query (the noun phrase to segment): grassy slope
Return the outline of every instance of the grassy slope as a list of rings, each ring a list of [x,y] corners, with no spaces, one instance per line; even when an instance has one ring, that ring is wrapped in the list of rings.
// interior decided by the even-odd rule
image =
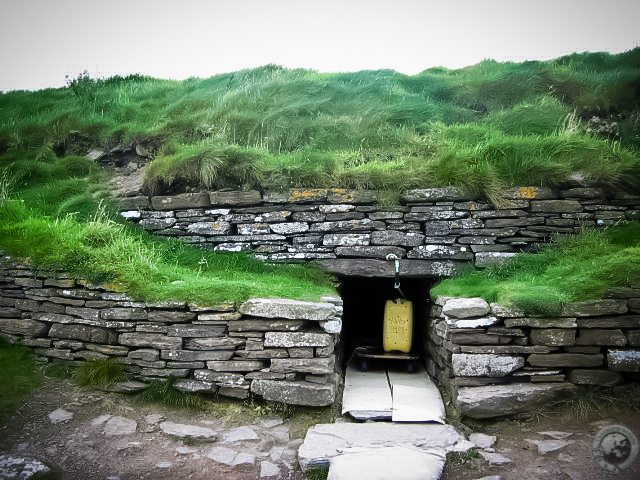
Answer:
[[[149,193],[168,193],[189,189],[246,188],[274,189],[334,185],[382,190],[390,201],[407,188],[456,184],[470,187],[495,200],[502,185],[557,185],[573,173],[580,173],[589,183],[636,191],[640,181],[640,48],[621,54],[575,54],[549,62],[501,63],[488,61],[460,70],[432,69],[411,77],[388,70],[327,74],[269,66],[202,79],[164,81],[136,75],[97,80],[81,74],[67,88],[0,94],[0,189],[1,247],[13,254],[30,256],[43,265],[63,267],[94,279],[127,282],[136,293],[152,298],[175,296],[193,301],[240,299],[262,290],[274,295],[313,297],[332,289],[321,276],[298,267],[275,268],[235,256],[213,255],[149,238],[118,223],[102,209],[104,173],[100,167],[82,157],[91,148],[111,149],[137,143],[153,151],[155,158],[147,170],[146,187]],[[242,285],[227,274],[230,269],[244,271]],[[271,275],[276,281],[260,282]]]

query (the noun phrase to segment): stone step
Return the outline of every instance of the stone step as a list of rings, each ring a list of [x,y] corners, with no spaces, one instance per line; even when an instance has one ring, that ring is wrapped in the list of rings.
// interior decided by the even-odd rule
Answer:
[[[334,480],[350,478],[385,479],[391,478],[414,479],[437,479],[441,475],[447,453],[454,452],[463,452],[475,446],[452,426],[432,423],[417,423],[407,424],[380,422],[373,423],[353,423],[319,424],[308,430],[305,439],[298,452],[298,460],[303,471],[316,467],[329,467],[329,478]],[[390,467],[394,471],[391,476],[388,472]]]

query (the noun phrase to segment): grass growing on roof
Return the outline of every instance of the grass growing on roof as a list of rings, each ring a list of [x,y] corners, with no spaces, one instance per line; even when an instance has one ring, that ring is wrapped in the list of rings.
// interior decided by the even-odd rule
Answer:
[[[528,314],[558,315],[563,304],[569,302],[600,299],[609,287],[628,287],[640,283],[640,222],[624,222],[619,225],[600,230],[586,229],[579,235],[559,238],[540,253],[522,253],[506,264],[489,268],[472,270],[453,278],[442,281],[431,290],[433,296],[481,297],[488,301],[522,308]]]

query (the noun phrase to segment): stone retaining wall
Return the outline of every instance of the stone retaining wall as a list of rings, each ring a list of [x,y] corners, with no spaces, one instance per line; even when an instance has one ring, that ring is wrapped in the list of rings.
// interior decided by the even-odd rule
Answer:
[[[579,385],[618,385],[628,380],[640,380],[640,286],[633,288],[611,289],[606,298],[598,301],[567,304],[560,316],[554,318],[528,317],[521,311],[486,302],[479,298],[438,297],[432,309],[432,317],[424,340],[428,370],[455,400],[460,414],[478,417],[486,417],[516,413],[531,408],[536,399],[546,401]]]
[[[408,191],[401,197],[401,205],[389,206],[377,204],[377,192],[337,189],[291,190],[284,194],[261,194],[255,191],[196,193],[166,196],[122,198],[119,203],[123,216],[157,235],[175,237],[204,248],[229,252],[250,251],[263,260],[280,262],[317,261],[334,274],[371,277],[394,276],[393,263],[384,260],[390,252],[401,257],[401,276],[406,277],[447,277],[469,263],[481,266],[504,262],[520,251],[528,251],[558,234],[573,234],[582,228],[609,225],[624,219],[640,219],[640,197],[593,188],[569,188],[562,190],[534,187],[509,188],[502,191],[499,206],[478,200],[477,196],[460,188],[449,187]]]
[[[342,307],[340,298],[329,297],[320,302],[303,302],[286,299],[251,299],[238,306],[231,304],[204,306],[173,302],[137,302],[115,285],[93,285],[73,279],[61,272],[39,272],[4,256],[0,262],[0,335],[14,342],[18,341],[33,348],[34,352],[46,362],[62,362],[76,366],[85,361],[115,358],[126,365],[127,370],[137,382],[120,385],[123,390],[143,388],[151,381],[176,376],[175,387],[187,391],[198,391],[243,399],[254,393],[270,400],[302,405],[324,406],[334,403],[339,379],[335,348],[341,326]]]

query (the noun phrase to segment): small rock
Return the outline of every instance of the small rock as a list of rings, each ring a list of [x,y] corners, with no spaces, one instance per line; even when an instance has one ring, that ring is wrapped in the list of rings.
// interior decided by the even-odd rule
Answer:
[[[567,438],[573,434],[568,432],[552,431],[546,431],[544,432],[538,432],[539,434],[552,437],[554,439],[559,440]]]
[[[279,477],[280,473],[280,470],[278,466],[272,463],[267,461],[263,461],[260,465],[260,478]]]
[[[469,436],[469,440],[477,446],[478,448],[487,449],[493,446],[497,439],[497,437],[483,434],[479,433],[474,433]]]
[[[251,427],[246,426],[243,426],[230,430],[224,434],[224,438],[223,443],[227,444],[236,442],[241,441],[249,441],[258,440],[259,438],[257,434]]]
[[[487,452],[480,450],[479,453],[490,465],[500,465],[508,463],[512,463],[512,460],[504,456],[499,453],[493,453]]]
[[[172,464],[171,462],[160,462],[156,464],[157,469],[158,468],[164,469],[168,468],[171,468]]]
[[[574,443],[573,441],[559,440],[545,440],[537,442],[538,448],[538,453],[541,455],[561,449],[570,444]]]
[[[48,415],[51,423],[56,424],[61,423],[65,423],[69,421],[73,418],[73,413],[60,408],[52,412]]]
[[[209,428],[182,424],[177,424],[170,422],[164,422],[160,424],[161,431],[168,435],[183,438],[203,439],[213,441],[217,438],[217,433],[213,430]]]
[[[198,448],[194,447],[190,447],[185,446],[181,447],[178,447],[175,452],[179,455],[190,455],[198,452]]]

